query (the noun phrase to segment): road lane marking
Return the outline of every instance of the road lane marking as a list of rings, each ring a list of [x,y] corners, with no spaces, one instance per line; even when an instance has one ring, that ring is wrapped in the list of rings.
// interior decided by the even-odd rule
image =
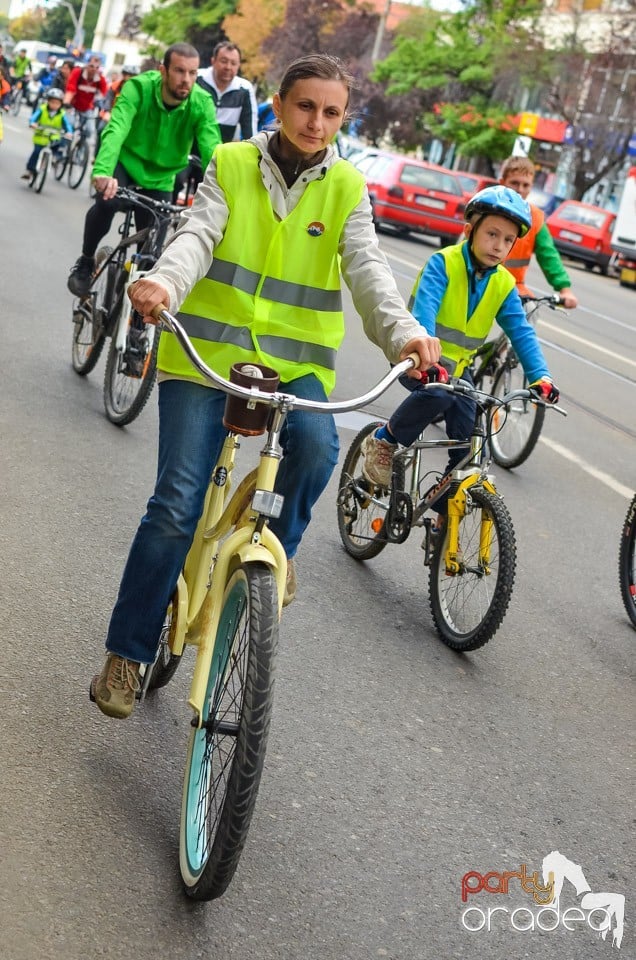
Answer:
[[[633,490],[627,487],[614,478],[609,474],[593,466],[570,449],[551,439],[540,435],[539,440],[554,452],[571,462],[613,491],[630,500],[633,495]]]
[[[539,325],[546,328],[554,333],[557,333],[569,338],[574,341],[590,348],[595,352],[604,354],[619,362],[636,368],[636,360],[631,360],[617,353],[555,325],[551,324],[540,318]]]

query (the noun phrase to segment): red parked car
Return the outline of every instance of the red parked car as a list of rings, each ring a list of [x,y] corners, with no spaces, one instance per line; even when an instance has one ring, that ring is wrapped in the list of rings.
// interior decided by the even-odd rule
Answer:
[[[560,253],[572,259],[583,262],[587,270],[592,270],[596,265],[604,275],[608,274],[613,254],[610,241],[616,215],[602,208],[574,200],[566,200],[547,218],[546,224],[556,246]]]
[[[439,237],[442,245],[455,243],[463,228],[464,197],[459,182],[455,176],[445,168],[398,154],[380,152],[374,157],[368,156],[359,166],[366,179],[373,210],[376,227],[388,225],[401,233],[416,232]]]
[[[453,174],[458,178],[466,200],[471,198],[477,192],[491,185],[496,185],[499,181],[492,177],[480,174],[467,172],[460,170],[452,170]]]

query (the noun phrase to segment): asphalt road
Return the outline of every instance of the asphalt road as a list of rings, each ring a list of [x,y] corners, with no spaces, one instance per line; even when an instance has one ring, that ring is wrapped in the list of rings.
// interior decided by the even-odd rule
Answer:
[[[491,643],[471,655],[455,655],[437,639],[428,606],[427,583],[417,536],[363,566],[349,559],[340,545],[334,509],[336,478],[321,499],[299,555],[299,597],[283,616],[274,716],[265,772],[250,836],[233,884],[220,902],[193,906],[181,893],[177,860],[180,792],[188,730],[187,669],[125,724],[106,720],[87,700],[88,678],[101,662],[104,633],[129,543],[152,486],[156,444],[155,397],[136,423],[120,431],[105,419],[101,396],[103,363],[85,380],[70,368],[71,302],[64,279],[78,251],[88,191],[49,181],[37,197],[18,179],[30,148],[25,116],[5,121],[5,142],[0,146],[2,249],[0,264],[2,359],[0,536],[2,625],[0,773],[0,957],[4,960],[83,960],[93,957],[253,960],[444,960],[448,958],[590,960],[611,955],[611,942],[593,931],[602,915],[562,913],[580,904],[575,886],[565,879],[556,930],[515,876],[503,893],[501,873],[540,872],[543,857],[556,850],[581,868],[593,893],[624,894],[627,900],[622,956],[633,956],[633,697],[631,655],[635,635],[621,606],[617,578],[618,533],[636,477],[636,293],[572,266],[573,283],[583,305],[571,315],[546,311],[538,329],[570,417],[548,416],[541,442],[523,468],[496,476],[514,520],[518,546],[517,580],[508,615]],[[385,363],[352,315],[340,362],[337,398],[360,393],[384,371]],[[384,235],[381,240],[405,295],[436,244]],[[489,889],[462,895],[462,878],[471,870],[473,887],[490,871]],[[343,454],[361,418],[341,420]],[[397,388],[370,412],[387,415],[401,394]]]

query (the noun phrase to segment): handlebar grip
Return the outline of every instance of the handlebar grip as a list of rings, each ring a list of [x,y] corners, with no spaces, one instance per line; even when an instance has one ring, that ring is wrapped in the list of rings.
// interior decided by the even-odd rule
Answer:
[[[162,321],[162,316],[161,316],[164,311],[168,311],[168,307],[162,303],[152,309],[151,314],[154,319],[158,321]]]

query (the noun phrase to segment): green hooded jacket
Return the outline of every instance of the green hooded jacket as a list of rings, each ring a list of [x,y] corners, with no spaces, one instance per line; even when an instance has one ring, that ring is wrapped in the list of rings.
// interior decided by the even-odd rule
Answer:
[[[102,133],[100,148],[93,167],[92,177],[112,177],[118,160],[136,184],[143,188],[161,191],[172,191],[176,174],[187,166],[189,154],[196,138],[204,172],[215,148],[221,141],[212,98],[197,85],[193,87],[188,98],[175,107],[167,108],[161,98],[162,74],[158,71],[148,71],[126,81],[115,103],[110,120]]]

